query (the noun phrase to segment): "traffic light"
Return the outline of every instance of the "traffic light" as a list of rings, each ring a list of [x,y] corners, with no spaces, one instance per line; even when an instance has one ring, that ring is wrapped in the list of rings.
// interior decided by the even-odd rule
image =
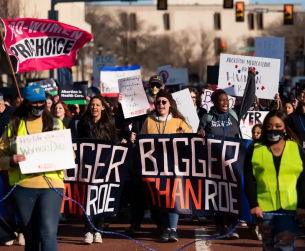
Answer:
[[[222,0],[224,1],[223,4],[223,8],[226,9],[233,9],[234,5],[234,0]]]
[[[167,0],[157,0],[157,10],[167,10],[168,6]]]
[[[227,48],[226,47],[226,42],[222,42],[221,45],[221,50],[222,54],[224,51],[225,53]]]
[[[236,2],[236,22],[244,22],[244,2]]]
[[[293,5],[284,5],[284,25],[293,25]]]

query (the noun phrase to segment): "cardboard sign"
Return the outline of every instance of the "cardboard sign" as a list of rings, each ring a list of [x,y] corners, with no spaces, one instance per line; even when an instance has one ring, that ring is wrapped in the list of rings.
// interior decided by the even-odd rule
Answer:
[[[116,65],[116,57],[112,55],[105,55],[103,56],[94,56],[93,59],[93,86],[98,87],[100,86],[100,74],[101,68],[106,67],[115,67]]]
[[[205,108],[208,113],[213,105],[214,107],[213,101],[212,103],[211,98],[213,91],[209,90],[206,89],[202,95],[201,97],[202,99],[202,108]],[[229,103],[229,109],[230,109],[234,108],[235,104],[236,98],[228,95]]]
[[[123,97],[122,103],[122,107],[125,119],[142,115],[147,113],[148,108],[150,107],[142,82],[140,74],[139,76],[132,77],[120,79],[118,80],[120,93],[122,93]]]
[[[279,80],[280,64],[280,60],[278,59],[260,58],[248,56],[233,55],[225,54],[221,54],[220,59],[220,64],[218,86],[219,88],[224,90],[228,95],[242,97],[244,93],[247,81],[248,73],[248,68],[253,67],[256,73],[255,79],[256,89],[256,97],[264,99],[273,99],[278,92]]]
[[[172,94],[172,95],[176,102],[177,106],[178,109],[181,113],[186,119],[187,123],[191,126],[193,132],[196,133],[199,125],[199,120],[196,109],[195,109],[190,93],[188,89],[184,89],[184,90],[179,91]]]
[[[265,118],[269,112],[265,111],[248,111],[243,118],[240,123],[240,129],[242,134],[242,138],[245,139],[252,139],[252,129],[254,125],[263,123]]]
[[[157,75],[160,75],[163,79],[164,84],[167,85],[180,85],[184,86],[189,84],[188,79],[188,70],[187,68],[177,69],[171,68],[171,66],[162,66],[157,69]]]
[[[118,80],[124,78],[132,77],[141,75],[140,69],[140,65],[136,65],[136,66],[113,67],[107,67],[102,68],[100,73],[101,91],[102,96],[112,97],[116,97],[119,92]]]
[[[284,75],[284,66],[285,46],[285,38],[279,37],[256,37],[255,40],[255,56],[258,57],[270,58],[279,59],[281,60],[280,69],[280,80]]]
[[[26,161],[19,163],[20,168],[22,174],[26,174],[46,172],[62,170],[75,168],[74,156],[72,144],[71,133],[70,129],[66,130],[62,130],[46,132],[36,134],[32,134],[24,136],[18,136],[16,140],[17,144],[17,153],[22,154],[26,156]]]
[[[80,84],[76,85],[60,85],[58,89],[60,100],[66,103],[67,104],[78,104],[83,105],[87,104],[86,99],[87,85],[83,85]]]
[[[49,78],[49,79],[40,80],[36,82],[32,82],[28,84],[29,86],[32,85],[38,85],[42,87],[46,93],[50,93],[52,95],[57,95],[57,88],[55,80],[53,78]]]

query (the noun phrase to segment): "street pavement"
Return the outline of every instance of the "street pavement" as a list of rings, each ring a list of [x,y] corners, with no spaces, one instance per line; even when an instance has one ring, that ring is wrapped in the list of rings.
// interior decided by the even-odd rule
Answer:
[[[59,228],[58,239],[59,247],[59,251],[98,251],[102,250],[111,251],[137,250],[141,251],[147,250],[134,242],[125,238],[119,236],[107,234],[103,234],[103,243],[87,245],[83,244],[83,237],[85,233],[84,225],[74,221],[72,224],[61,224]],[[198,221],[194,221],[190,223],[180,220],[178,229],[179,241],[175,243],[164,243],[159,240],[160,234],[154,224],[148,223],[142,225],[142,229],[138,232],[128,235],[154,250],[163,251],[171,251],[176,250],[190,243],[196,239],[209,238],[215,229],[211,221],[203,223]],[[247,227],[239,227],[237,231],[240,235],[240,239],[234,240],[223,239],[219,240],[215,240],[207,242],[203,241],[197,242],[182,250],[189,251],[262,251],[262,246],[260,241],[255,240],[255,238]],[[125,222],[124,224],[112,223],[106,231],[112,231],[123,234],[125,229],[129,225]],[[14,244],[13,246],[7,247],[1,246],[0,251],[21,251],[25,248]],[[296,251],[305,251],[305,241],[298,238],[296,242]]]

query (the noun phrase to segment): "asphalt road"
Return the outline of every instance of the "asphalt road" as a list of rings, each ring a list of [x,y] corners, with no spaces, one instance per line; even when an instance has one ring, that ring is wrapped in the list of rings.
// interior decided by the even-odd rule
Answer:
[[[140,250],[138,251],[147,250],[134,242],[120,236],[105,234],[103,236],[103,243],[87,245],[83,244],[83,237],[85,233],[85,227],[81,224],[76,223],[74,224],[61,224],[59,228],[58,239],[59,247],[59,251],[98,251],[102,250],[111,251]],[[176,250],[198,238],[206,238],[213,233],[214,229],[212,222],[208,222],[204,223],[196,221],[189,223],[180,220],[178,229],[179,241],[175,243],[164,243],[159,241],[160,234],[154,224],[143,224],[142,229],[138,232],[133,234],[129,234],[129,236],[146,245],[154,250],[163,251],[171,251]],[[256,240],[249,229],[246,227],[241,227],[237,230],[241,238],[237,240],[226,240],[228,239],[216,240],[207,242],[203,241],[195,243],[182,250],[189,251],[258,251],[262,250],[261,242]],[[110,225],[107,231],[113,231],[124,234],[124,231],[128,224],[119,224],[115,223]],[[0,251],[22,251],[23,247],[16,245],[8,247],[1,246]],[[296,251],[305,251],[305,241],[298,238],[296,242]]]

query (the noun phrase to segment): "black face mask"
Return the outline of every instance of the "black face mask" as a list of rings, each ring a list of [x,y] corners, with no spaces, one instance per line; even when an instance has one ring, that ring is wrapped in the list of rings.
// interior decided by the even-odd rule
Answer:
[[[277,143],[283,138],[284,134],[283,130],[266,130],[267,138],[269,142],[269,143],[273,144]]]
[[[37,106],[29,105],[28,110],[33,116],[37,118],[41,117],[45,108],[45,104],[41,106]]]

